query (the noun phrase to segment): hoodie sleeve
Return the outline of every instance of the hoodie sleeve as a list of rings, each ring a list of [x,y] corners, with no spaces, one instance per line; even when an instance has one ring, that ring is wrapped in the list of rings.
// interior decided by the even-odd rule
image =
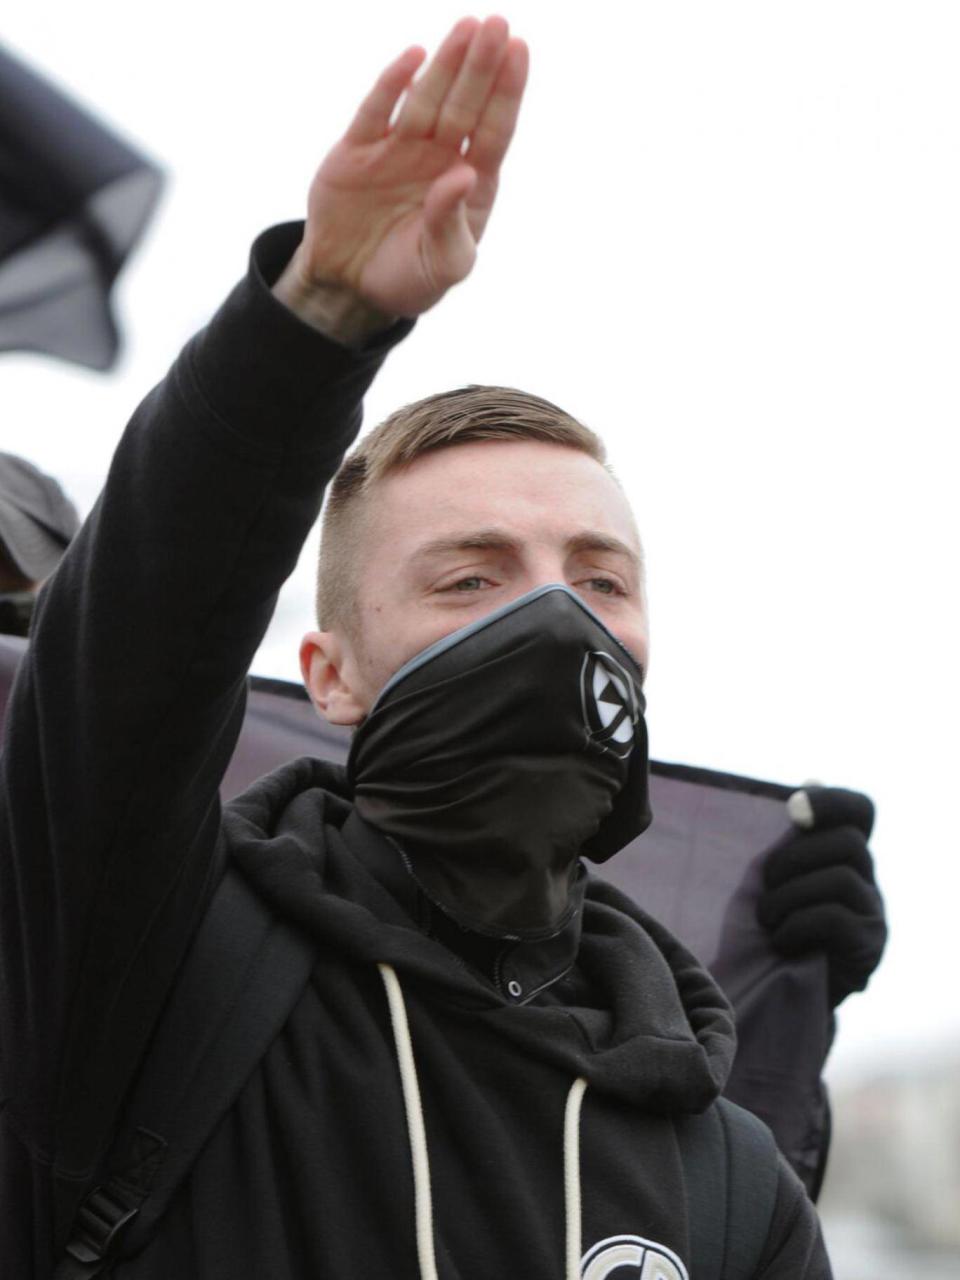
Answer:
[[[800,1180],[780,1155],[778,1185],[773,1215],[765,1246],[755,1274],[755,1280],[832,1280],[832,1272],[823,1240],[817,1213]]]
[[[361,398],[388,350],[410,327],[402,322],[357,350],[335,344],[302,323],[273,297],[270,287],[299,241],[299,224],[267,231],[255,244],[247,276],[134,414],[115,455],[103,493],[38,604],[31,642],[10,702],[0,778],[0,1035],[6,1117],[28,1138],[36,1157],[70,1169],[90,1147],[90,1126],[105,1123],[98,1101],[111,1081],[129,1078],[217,876],[220,818],[217,791],[243,717],[246,671],[269,621],[276,598],[318,513],[323,489],[359,428]]]

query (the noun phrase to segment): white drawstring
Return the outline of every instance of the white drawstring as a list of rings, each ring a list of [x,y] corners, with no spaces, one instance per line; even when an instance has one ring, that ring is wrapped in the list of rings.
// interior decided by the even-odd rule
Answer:
[[[404,999],[397,975],[391,966],[379,962],[378,967],[386,990],[402,1085],[413,1164],[417,1250],[421,1280],[438,1280],[435,1258],[430,1172],[425,1129],[418,1081]],[[566,1223],[566,1255],[565,1280],[580,1280],[580,1263],[582,1248],[581,1197],[579,1153],[579,1128],[582,1101],[588,1082],[581,1077],[574,1081],[567,1098],[564,1122],[564,1176]]]
[[[582,1214],[580,1172],[579,1131],[582,1100],[587,1087],[587,1081],[580,1076],[574,1081],[567,1098],[564,1123],[564,1175],[566,1218],[566,1280],[580,1280],[580,1265],[582,1253]]]
[[[429,1161],[420,1095],[403,995],[395,972],[391,966],[380,962],[378,966],[386,989],[401,1078],[413,1164],[415,1197],[416,1238],[421,1280],[438,1280],[435,1260]]]

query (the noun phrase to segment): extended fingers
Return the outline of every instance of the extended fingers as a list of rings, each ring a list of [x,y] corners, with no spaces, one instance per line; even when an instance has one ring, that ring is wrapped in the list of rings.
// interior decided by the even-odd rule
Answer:
[[[391,63],[381,74],[373,88],[361,104],[345,135],[346,140],[355,143],[375,142],[386,134],[392,114],[402,94],[407,88],[426,56],[425,50],[418,46],[412,46]]]
[[[394,130],[398,135],[426,137],[432,135],[444,100],[456,80],[474,36],[480,28],[480,23],[474,18],[464,18],[454,26],[421,76],[410,89],[395,121]]]
[[[529,56],[526,44],[521,39],[514,38],[509,41],[496,82],[472,137],[467,155],[472,165],[481,173],[493,174],[499,169],[514,133],[528,74]]]
[[[455,79],[445,95],[438,113],[433,137],[439,144],[458,148],[476,129],[498,78],[509,42],[509,27],[502,17],[491,17],[476,29]]]

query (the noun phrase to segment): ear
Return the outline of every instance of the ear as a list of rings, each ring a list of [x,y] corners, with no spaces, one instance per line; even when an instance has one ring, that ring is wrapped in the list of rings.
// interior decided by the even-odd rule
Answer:
[[[300,646],[300,664],[304,684],[317,710],[332,724],[351,726],[359,724],[366,714],[367,707],[355,689],[356,682],[353,672],[353,664],[341,638],[333,632],[314,632],[305,634]]]

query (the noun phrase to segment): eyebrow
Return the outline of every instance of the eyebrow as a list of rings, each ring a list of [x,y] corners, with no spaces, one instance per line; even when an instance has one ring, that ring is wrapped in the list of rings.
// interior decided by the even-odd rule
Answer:
[[[502,530],[494,528],[486,528],[432,540],[418,549],[414,556],[416,560],[469,550],[515,552],[521,548],[516,538]],[[587,530],[571,536],[564,544],[567,552],[574,554],[594,551],[602,551],[622,556],[629,560],[639,574],[643,574],[643,557],[639,552],[617,537],[596,531]]]
[[[594,531],[585,531],[568,539],[565,546],[570,553],[604,551],[623,556],[629,560],[639,572],[643,571],[643,557],[641,552],[613,536]]]

